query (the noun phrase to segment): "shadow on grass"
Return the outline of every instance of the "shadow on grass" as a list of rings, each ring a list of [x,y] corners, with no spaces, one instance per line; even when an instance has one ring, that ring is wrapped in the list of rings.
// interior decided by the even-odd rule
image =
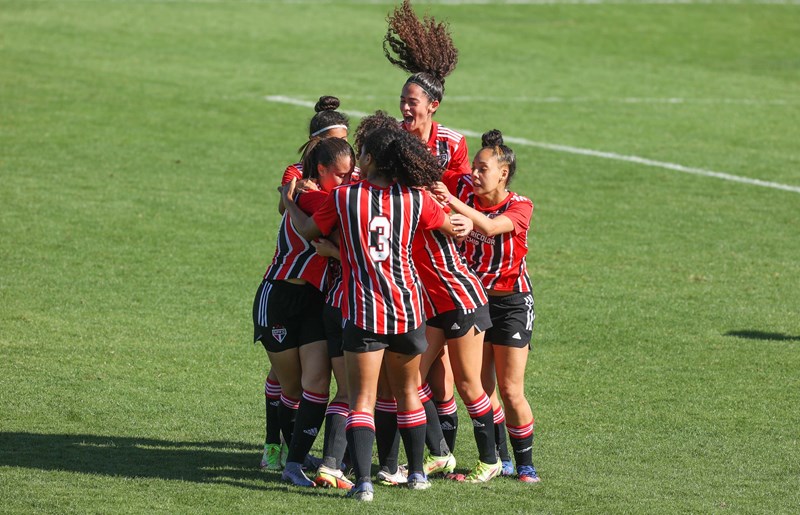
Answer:
[[[800,341],[800,336],[792,336],[781,333],[774,333],[755,330],[742,330],[738,331],[730,331],[724,334],[727,336],[731,336],[745,339],[749,339],[769,341]]]
[[[6,466],[38,469],[48,471],[65,471],[131,478],[150,478],[224,484],[256,490],[290,490],[296,493],[318,495],[302,488],[292,487],[281,481],[279,472],[261,471],[258,467],[261,451],[258,446],[237,442],[212,441],[182,442],[142,438],[76,434],[44,434],[20,432],[0,432],[0,467]]]

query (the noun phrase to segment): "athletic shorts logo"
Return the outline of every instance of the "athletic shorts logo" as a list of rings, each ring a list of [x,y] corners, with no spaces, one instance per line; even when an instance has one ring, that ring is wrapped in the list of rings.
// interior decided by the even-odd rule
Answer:
[[[519,332],[517,332],[511,337],[514,339],[521,340],[522,338]]]
[[[281,344],[287,335],[287,331],[284,327],[275,325],[271,331],[272,337]]]
[[[460,326],[456,323],[455,323],[451,326],[451,330],[459,330],[460,328]]]

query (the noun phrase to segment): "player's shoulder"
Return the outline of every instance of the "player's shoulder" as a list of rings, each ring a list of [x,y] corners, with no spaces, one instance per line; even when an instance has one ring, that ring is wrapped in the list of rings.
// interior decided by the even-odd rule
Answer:
[[[512,203],[525,205],[529,205],[533,208],[533,203],[531,199],[519,193],[511,192],[511,196],[510,201]]]
[[[446,140],[454,144],[458,144],[465,138],[464,135],[454,130],[440,124],[438,124],[437,129],[437,138],[441,140]]]

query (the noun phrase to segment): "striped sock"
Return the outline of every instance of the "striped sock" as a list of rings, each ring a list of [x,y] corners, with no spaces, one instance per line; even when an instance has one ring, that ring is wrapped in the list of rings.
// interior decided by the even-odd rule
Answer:
[[[428,423],[426,427],[426,431],[425,442],[431,454],[435,456],[446,456],[450,451],[445,440],[439,420],[436,407],[432,399],[432,393],[428,384],[425,383],[418,388],[419,398],[423,406]]]
[[[280,404],[278,407],[278,416],[280,423],[281,432],[283,435],[284,441],[288,447],[291,443],[291,442],[295,420],[300,401],[289,397],[282,393],[281,392],[280,400]]]
[[[454,397],[449,400],[441,402],[435,402],[438,416],[444,439],[451,453],[455,452],[455,446],[458,429],[458,415],[457,406]]]
[[[515,426],[507,425],[509,435],[511,444],[515,457],[515,463],[518,469],[521,466],[532,465],[532,452],[533,436],[534,420],[529,423],[521,426]]]
[[[327,467],[337,469],[343,461],[347,446],[346,435],[345,433],[346,421],[349,411],[348,403],[332,402],[328,407],[326,411],[325,429],[323,451],[323,464]]]
[[[494,415],[489,397],[484,392],[479,398],[471,402],[466,403],[466,407],[472,421],[474,435],[478,449],[480,462],[490,464],[497,463],[497,458],[494,434]]]
[[[355,473],[357,479],[356,484],[360,484],[364,482],[371,482],[372,447],[375,439],[375,423],[373,415],[367,412],[361,412],[351,411],[348,416],[346,426],[347,443],[349,447]]]
[[[426,426],[428,426],[426,418],[426,411],[422,408],[412,411],[398,412],[397,417],[398,428],[401,435],[408,460],[409,466],[409,474],[414,473],[423,473],[423,460],[425,441]]]
[[[391,474],[397,472],[400,436],[397,427],[397,402],[393,399],[386,399],[378,398],[376,402],[375,412],[376,440],[379,463],[381,467],[387,467]]]
[[[265,431],[265,444],[280,444],[280,427],[278,411],[279,411],[281,389],[279,383],[270,381],[268,377],[265,381],[265,406],[266,410]]]
[[[508,448],[506,427],[504,411],[501,405],[494,412],[495,438],[497,450],[497,455],[504,461],[510,461],[511,459]]]
[[[328,393],[321,394],[304,390],[299,404],[288,455],[287,462],[303,463],[315,440],[325,416],[328,400]]]

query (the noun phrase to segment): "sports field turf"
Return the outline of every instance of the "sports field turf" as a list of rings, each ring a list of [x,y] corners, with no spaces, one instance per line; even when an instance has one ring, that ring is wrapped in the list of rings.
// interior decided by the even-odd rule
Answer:
[[[389,2],[129,1],[0,1],[0,512],[242,512],[589,512],[723,512],[798,513],[800,503],[800,5],[739,3],[497,4],[416,4],[418,10],[448,19],[461,56],[436,119],[474,135],[495,127],[514,139],[520,167],[512,187],[536,202],[528,262],[535,288],[537,319],[526,387],[537,422],[534,461],[544,481],[533,488],[507,479],[476,486],[437,482],[424,493],[378,488],[373,506],[357,506],[336,492],[300,490],[257,468],[263,436],[264,350],[252,344],[251,301],[275,245],[279,177],[305,138],[312,109],[303,105],[326,93],[339,96],[348,112],[396,111],[404,74],[387,63],[380,49]],[[476,454],[464,408],[456,455],[462,468],[472,467]],[[680,167],[766,181],[767,186],[681,172]]]

